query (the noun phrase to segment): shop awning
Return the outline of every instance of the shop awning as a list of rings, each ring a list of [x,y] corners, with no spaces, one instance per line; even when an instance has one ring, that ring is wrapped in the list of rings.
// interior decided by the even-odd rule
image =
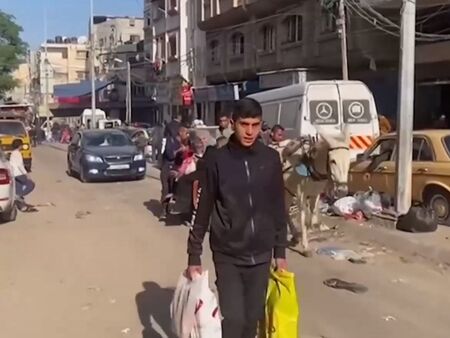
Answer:
[[[59,103],[76,103],[80,102],[80,97],[91,96],[91,81],[88,80],[77,83],[73,83],[61,85],[54,85],[54,94],[55,100]],[[112,83],[112,81],[105,81],[97,80],[95,83],[95,91],[97,92],[103,89]]]

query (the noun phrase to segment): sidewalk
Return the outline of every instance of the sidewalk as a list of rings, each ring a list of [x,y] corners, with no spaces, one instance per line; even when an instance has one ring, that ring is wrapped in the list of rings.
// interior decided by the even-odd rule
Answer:
[[[151,162],[147,162],[147,166],[146,175],[147,177],[159,180],[160,174],[160,173],[159,169],[155,168],[152,164]],[[42,145],[43,146],[49,147],[60,151],[67,152],[68,144],[67,144],[44,142]]]
[[[338,217],[332,217],[322,216],[323,222],[329,226],[336,225],[347,235],[356,241],[361,242],[372,242],[397,252],[402,256],[409,257],[419,258],[435,264],[441,264],[445,266],[450,266],[450,227],[444,226],[439,226],[437,232],[416,234],[398,231],[394,228],[389,228],[375,224],[376,222],[369,221],[365,222],[347,221]]]

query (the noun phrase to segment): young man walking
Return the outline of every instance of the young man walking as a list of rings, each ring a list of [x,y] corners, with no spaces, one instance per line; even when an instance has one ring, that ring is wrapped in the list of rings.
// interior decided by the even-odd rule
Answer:
[[[260,104],[253,99],[245,98],[236,103],[233,114],[233,126],[234,132],[227,145],[213,152],[205,158],[206,174],[206,186],[202,187],[197,215],[188,240],[188,252],[189,256],[187,274],[191,278],[202,272],[201,262],[202,244],[206,231],[210,228],[210,241],[216,273],[220,307],[223,318],[222,325],[222,338],[255,338],[258,320],[263,319],[266,293],[271,263],[274,257],[276,269],[286,269],[285,249],[287,241],[283,183],[281,163],[277,152],[257,141],[262,122],[262,110]]]

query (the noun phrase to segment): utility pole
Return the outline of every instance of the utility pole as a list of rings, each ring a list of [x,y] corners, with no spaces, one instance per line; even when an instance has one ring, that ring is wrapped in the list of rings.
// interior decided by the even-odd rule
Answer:
[[[346,0],[339,0],[339,18],[338,22],[340,31],[341,53],[342,69],[342,76],[343,80],[347,80],[349,79],[348,74],[348,64],[347,43],[346,20],[345,6],[344,1]]]
[[[94,17],[93,0],[90,0],[90,28],[91,32],[90,37],[90,61],[91,85],[91,111],[92,115],[91,120],[91,124],[90,128],[95,129],[96,127],[96,88],[95,83],[96,79],[95,68],[95,38],[94,21]]]
[[[48,24],[47,19],[48,21],[47,12],[47,8],[45,5],[44,14],[44,33],[45,37],[44,54],[45,77],[45,85],[44,106],[46,117],[46,135],[45,139],[48,135],[50,135],[51,130],[50,125],[50,116],[48,99],[49,89],[49,71],[48,48],[48,40],[47,42],[48,34]]]
[[[414,101],[415,67],[415,42],[416,4],[415,0],[403,0],[403,5],[401,13],[400,63],[397,126],[397,146],[396,169],[396,211],[398,215],[403,215],[407,213],[411,205],[412,165],[412,144],[413,138],[412,134],[413,128]]]
[[[126,105],[126,121],[129,125],[131,123],[131,119],[132,115],[131,111],[132,107],[132,103],[131,78],[131,65],[129,61],[127,61],[127,72],[126,91],[126,96],[127,100]]]

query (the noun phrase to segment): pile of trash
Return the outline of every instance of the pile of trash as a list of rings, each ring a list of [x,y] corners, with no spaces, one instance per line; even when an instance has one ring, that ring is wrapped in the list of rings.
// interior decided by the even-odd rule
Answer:
[[[320,206],[320,211],[325,214],[332,216],[340,216],[349,219],[359,220],[370,219],[375,215],[381,215],[385,210],[390,209],[392,202],[390,197],[385,194],[381,194],[372,190],[365,192],[358,192],[352,196],[347,196],[334,201],[322,200],[322,204]]]

